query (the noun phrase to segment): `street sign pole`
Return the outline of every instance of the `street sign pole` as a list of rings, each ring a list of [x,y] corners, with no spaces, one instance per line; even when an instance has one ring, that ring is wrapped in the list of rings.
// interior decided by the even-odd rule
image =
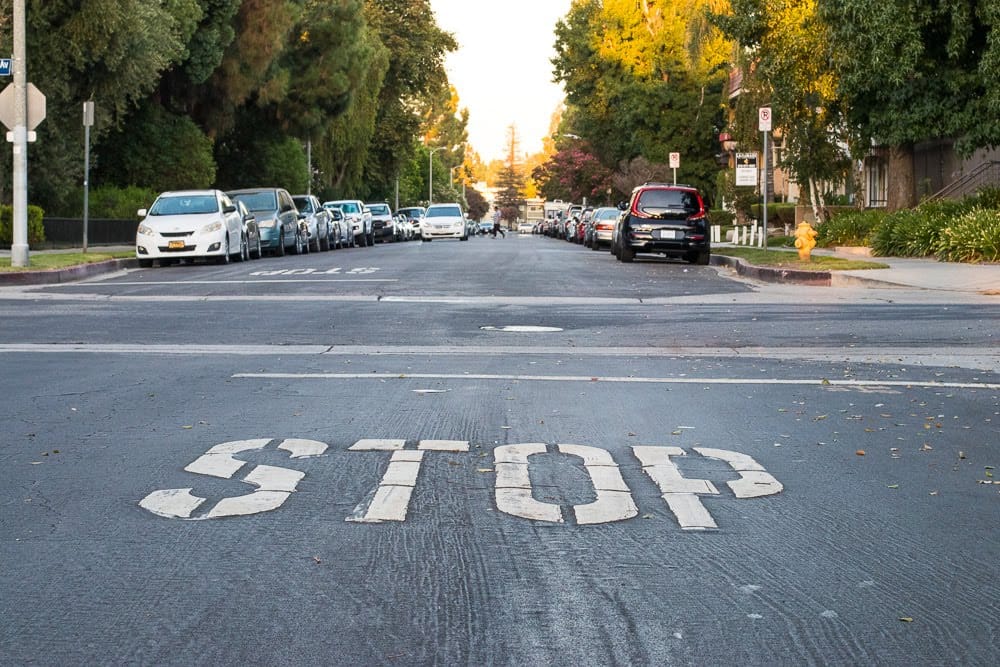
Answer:
[[[94,101],[85,101],[83,104],[83,122],[85,134],[85,148],[84,179],[83,184],[84,188],[83,231],[83,252],[86,253],[88,249],[89,194],[89,172],[90,164],[89,160],[90,138],[90,129],[94,122]]]
[[[13,31],[14,45],[13,62],[14,108],[13,147],[13,178],[12,189],[13,201],[11,263],[12,267],[29,267],[29,251],[27,233],[27,104],[25,9],[25,0],[13,0]]]
[[[759,129],[763,134],[763,182],[762,191],[763,195],[762,214],[762,233],[763,249],[767,251],[768,210],[767,212],[769,193],[768,168],[768,134],[772,128],[772,113],[770,107],[759,108]]]

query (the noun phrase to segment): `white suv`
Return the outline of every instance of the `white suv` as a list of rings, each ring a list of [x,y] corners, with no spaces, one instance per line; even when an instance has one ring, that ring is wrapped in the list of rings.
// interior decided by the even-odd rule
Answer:
[[[422,241],[430,241],[436,238],[457,238],[463,241],[468,240],[465,216],[460,205],[456,203],[447,203],[443,204],[432,204],[428,206],[421,221],[420,230]]]
[[[334,207],[340,209],[352,229],[356,244],[361,246],[374,245],[375,241],[371,214],[363,202],[359,200],[338,200],[324,202],[323,207]]]

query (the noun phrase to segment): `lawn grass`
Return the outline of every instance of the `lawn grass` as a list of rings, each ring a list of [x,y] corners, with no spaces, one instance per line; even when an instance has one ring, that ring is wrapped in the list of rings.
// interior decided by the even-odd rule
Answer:
[[[136,253],[132,252],[89,252],[85,254],[80,252],[72,253],[47,253],[37,252],[29,254],[29,267],[12,267],[10,257],[0,257],[0,272],[16,272],[38,270],[47,270],[67,268],[85,264],[101,262],[113,259],[134,258]]]
[[[800,260],[796,251],[773,249],[768,250],[740,247],[713,247],[712,252],[716,254],[740,258],[752,265],[788,269],[821,271],[844,270],[879,269],[890,268],[886,264],[861,260],[846,259],[824,255],[813,254],[809,263]]]

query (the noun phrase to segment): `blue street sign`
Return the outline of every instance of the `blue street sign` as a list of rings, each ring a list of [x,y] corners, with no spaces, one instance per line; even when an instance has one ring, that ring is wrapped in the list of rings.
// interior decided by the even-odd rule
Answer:
[[[0,58],[0,76],[10,76],[12,72],[12,59],[8,58]]]

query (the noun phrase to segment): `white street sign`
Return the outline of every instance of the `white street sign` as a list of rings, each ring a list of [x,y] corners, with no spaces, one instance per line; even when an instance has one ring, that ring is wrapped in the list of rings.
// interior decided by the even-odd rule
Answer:
[[[756,186],[758,183],[758,155],[755,153],[736,153],[736,169],[735,182],[736,186]]]
[[[766,132],[770,132],[772,129],[772,113],[770,107],[761,107],[759,110],[759,131]]]
[[[680,152],[669,152],[669,168],[676,169],[680,167]]]

